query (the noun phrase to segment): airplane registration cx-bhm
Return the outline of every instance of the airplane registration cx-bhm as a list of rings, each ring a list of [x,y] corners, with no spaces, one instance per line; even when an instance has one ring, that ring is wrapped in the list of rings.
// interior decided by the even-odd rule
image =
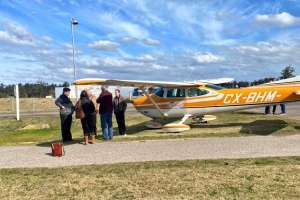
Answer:
[[[215,85],[221,82],[207,81],[185,82],[140,81],[134,80],[91,79],[81,79],[74,82],[75,85],[91,85],[126,86],[139,88],[145,92],[144,96],[139,96],[133,99],[132,102],[137,111],[153,119],[153,123],[148,127],[157,128],[162,128],[167,132],[179,132],[189,130],[191,127],[183,123],[190,117],[199,122],[214,120],[216,117],[212,115],[207,115],[212,113],[234,111],[252,108],[263,107],[267,105],[300,101],[300,76],[292,78],[285,79],[256,86],[241,88],[228,89]],[[158,123],[160,119],[182,119],[177,123],[170,123],[163,126]],[[146,88],[155,88],[153,93],[147,92]]]

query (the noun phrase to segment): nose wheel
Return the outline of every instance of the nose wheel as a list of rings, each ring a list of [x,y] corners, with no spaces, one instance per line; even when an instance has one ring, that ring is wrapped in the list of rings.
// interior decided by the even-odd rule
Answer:
[[[170,123],[163,126],[163,130],[166,132],[171,133],[177,133],[185,131],[190,130],[190,126],[183,123],[185,122],[185,121],[191,117],[191,115],[190,114],[186,114],[181,120],[180,122],[176,123]]]

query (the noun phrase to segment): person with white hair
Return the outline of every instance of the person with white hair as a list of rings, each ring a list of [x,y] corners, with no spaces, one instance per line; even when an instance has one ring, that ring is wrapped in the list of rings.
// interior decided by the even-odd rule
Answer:
[[[113,136],[112,119],[113,107],[113,103],[112,93],[109,92],[107,87],[106,86],[102,86],[101,89],[101,93],[99,97],[97,99],[97,103],[100,103],[99,110],[100,117],[102,132],[104,140],[112,140]]]

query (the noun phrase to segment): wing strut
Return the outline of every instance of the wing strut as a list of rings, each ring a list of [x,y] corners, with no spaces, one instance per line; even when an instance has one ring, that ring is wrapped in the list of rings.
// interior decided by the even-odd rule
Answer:
[[[148,91],[147,92],[144,88],[142,89],[147,97],[148,98],[149,98],[151,102],[159,112],[162,116],[162,117],[166,117],[169,115],[166,113],[164,113],[153,99],[151,95],[150,95]]]

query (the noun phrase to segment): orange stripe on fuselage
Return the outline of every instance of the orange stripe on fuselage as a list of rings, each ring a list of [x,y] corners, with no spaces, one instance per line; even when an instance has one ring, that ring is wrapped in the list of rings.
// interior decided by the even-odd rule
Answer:
[[[269,104],[290,101],[300,101],[300,96],[296,95],[296,92],[300,91],[300,84],[292,84],[288,85],[286,84],[284,85],[271,85],[257,86],[245,88],[235,89],[227,89],[216,91],[220,94],[223,94],[223,98],[216,98],[216,100],[204,101],[204,99],[210,97],[205,95],[203,96],[187,98],[163,98],[153,95],[152,96],[153,99],[158,105],[161,109],[180,108],[210,107],[221,106],[253,105],[258,104]],[[137,109],[145,109],[154,108],[152,102],[145,96],[136,98],[133,102]],[[199,100],[199,102],[196,101]]]

